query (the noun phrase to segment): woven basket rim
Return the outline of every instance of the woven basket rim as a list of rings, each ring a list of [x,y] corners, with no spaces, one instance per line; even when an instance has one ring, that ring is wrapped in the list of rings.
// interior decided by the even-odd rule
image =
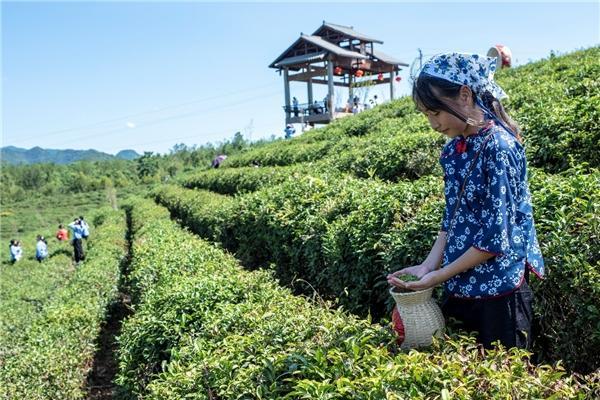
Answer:
[[[395,296],[411,296],[423,294],[425,292],[429,291],[433,292],[433,288],[431,288],[420,290],[404,292],[394,292],[395,287],[393,287],[389,289],[389,291],[390,295]]]

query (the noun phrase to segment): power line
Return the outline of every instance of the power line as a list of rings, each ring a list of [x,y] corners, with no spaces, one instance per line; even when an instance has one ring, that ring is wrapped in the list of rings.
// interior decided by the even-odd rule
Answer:
[[[134,114],[110,119],[72,128],[69,128],[52,131],[42,134],[24,138],[12,143],[20,143],[41,137],[47,137],[67,132],[90,128],[137,117],[149,114],[153,114],[167,110],[204,102],[221,98],[237,94],[260,89],[277,85],[280,83],[278,82],[268,84],[245,89],[237,90],[234,92],[230,92],[223,94],[209,97],[178,104],[167,106],[161,108],[149,110]]]
[[[205,133],[201,134],[197,134],[180,137],[165,139],[157,140],[146,142],[139,142],[127,145],[128,147],[160,143],[171,141],[175,141],[185,139],[195,138],[201,135],[208,135]],[[240,129],[234,128],[229,129],[215,132],[211,132],[209,135],[213,136],[214,135],[219,135],[224,133],[233,132]],[[280,124],[274,124],[266,127],[265,129],[271,129],[277,126],[280,126]],[[122,148],[112,148],[113,151]]]
[[[50,143],[45,146],[59,146],[71,143],[98,136],[102,136],[103,138],[122,131],[155,125],[167,121],[191,117],[208,113],[214,111],[228,108],[253,101],[255,101],[281,94],[278,90],[277,92],[272,92],[260,97],[255,96],[235,103],[231,103],[223,106],[216,107],[209,109],[204,109],[195,111],[162,118],[138,125],[135,128],[121,127],[111,130],[102,132],[97,132],[92,134],[70,139],[70,140],[57,143]]]

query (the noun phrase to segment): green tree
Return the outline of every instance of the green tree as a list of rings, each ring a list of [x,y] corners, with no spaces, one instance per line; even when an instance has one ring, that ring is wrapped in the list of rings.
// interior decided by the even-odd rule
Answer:
[[[148,180],[148,178],[154,178],[158,173],[160,168],[159,163],[160,155],[155,155],[151,152],[144,152],[143,156],[136,159],[136,167],[139,177],[143,180]]]

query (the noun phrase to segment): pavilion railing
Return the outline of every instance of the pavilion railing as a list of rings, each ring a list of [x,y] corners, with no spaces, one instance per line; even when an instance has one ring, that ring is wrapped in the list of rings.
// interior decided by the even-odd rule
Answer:
[[[284,111],[289,113],[295,117],[305,115],[323,114],[329,112],[325,101],[316,101],[312,104],[308,103],[299,104],[296,106],[292,105],[288,106],[283,106]]]

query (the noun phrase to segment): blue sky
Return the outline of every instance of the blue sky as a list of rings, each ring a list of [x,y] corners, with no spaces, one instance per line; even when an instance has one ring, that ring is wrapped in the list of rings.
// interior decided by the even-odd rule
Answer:
[[[548,56],[551,50],[561,53],[600,44],[600,10],[597,2],[579,3],[538,2],[534,3],[451,3],[447,2],[327,3],[307,2],[297,3],[113,2],[2,2],[2,146],[86,149],[91,148],[112,153],[128,148],[165,153],[177,143],[195,144],[214,143],[230,138],[239,130],[252,140],[283,134],[283,80],[269,64],[303,33],[312,33],[324,21],[353,26],[358,31],[384,41],[381,50],[409,63],[417,57],[419,48],[427,55],[448,51],[486,52],[494,43],[510,46],[517,65]],[[398,92],[408,94],[408,69],[404,69]],[[305,87],[292,86],[292,95],[297,95],[301,102],[307,97]],[[370,94],[389,95],[388,87],[374,90]],[[315,96],[322,96],[325,88],[320,88]]]

